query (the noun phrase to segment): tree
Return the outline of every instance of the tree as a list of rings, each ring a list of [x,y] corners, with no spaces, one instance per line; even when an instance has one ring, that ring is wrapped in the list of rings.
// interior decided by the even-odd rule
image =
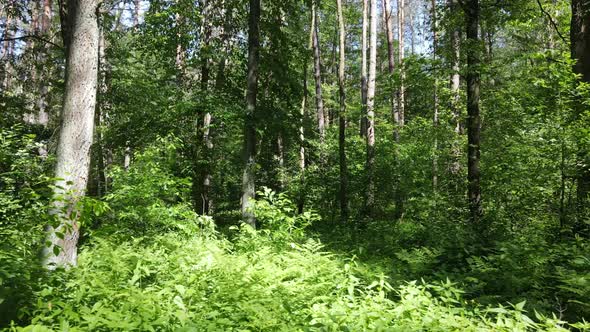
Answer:
[[[316,109],[319,135],[320,139],[320,143],[323,147],[325,136],[325,122],[324,109],[322,95],[321,61],[321,56],[319,34],[319,0],[313,0],[312,7],[312,29],[313,36],[312,43],[314,62],[314,72],[316,99]]]
[[[249,0],[249,6],[248,41],[248,69],[247,82],[246,105],[244,143],[245,163],[242,180],[242,200],[241,205],[242,215],[246,223],[255,229],[256,226],[255,216],[251,210],[255,195],[256,141],[256,133],[255,124],[257,104],[258,76],[259,58],[260,36],[259,26],[260,24],[260,0]]]
[[[434,73],[433,96],[433,126],[435,131],[434,136],[433,153],[432,182],[434,191],[436,191],[438,186],[438,157],[437,159],[438,143],[437,130],[439,126],[439,117],[438,82],[438,78],[436,68]],[[437,13],[436,0],[431,0],[432,14],[431,20],[433,40],[433,65],[435,69],[437,65],[438,39],[438,26]]]
[[[570,29],[571,55],[572,59],[576,60],[573,70],[575,74],[579,75],[580,82],[588,84],[590,81],[590,31],[590,2],[582,0],[572,0],[571,4],[572,14]],[[587,209],[588,199],[590,192],[590,153],[583,147],[579,147],[577,155],[577,163],[578,167],[577,176],[577,199],[578,213],[579,217],[584,217]],[[576,117],[580,118],[586,107],[580,97],[575,99]]]
[[[394,115],[394,119],[398,128],[395,130],[399,130],[399,128],[404,126],[405,118],[405,86],[404,82],[405,78],[404,59],[405,58],[404,53],[405,53],[404,46],[405,17],[404,13],[405,7],[405,0],[397,0],[398,12],[398,66],[400,73],[400,84],[398,92],[398,99],[397,112],[395,117]],[[399,141],[399,134],[396,134],[396,140]]]
[[[366,204],[367,216],[373,217],[375,198],[375,182],[374,175],[375,153],[375,108],[374,103],[375,95],[376,73],[377,43],[377,11],[376,0],[370,0],[370,7],[369,48],[369,69],[367,95],[367,136],[366,140],[367,154],[367,181]]]
[[[363,0],[362,17],[362,25],[361,48],[361,109],[360,132],[360,137],[367,137],[367,38],[368,16],[368,0]]]
[[[94,116],[97,90],[99,33],[97,17],[98,0],[70,0],[67,4],[68,15],[65,23],[68,27],[66,75],[62,121],[59,138],[55,171],[56,182],[54,192],[54,212],[59,223],[56,227],[50,225],[46,227],[47,242],[52,244],[44,250],[44,265],[51,269],[57,266],[77,265],[77,246],[79,232],[77,204],[83,196],[87,185],[90,160],[90,149],[93,140]]]
[[[450,42],[451,50],[451,64],[450,87],[451,94],[450,107],[454,124],[454,131],[457,136],[461,135],[463,131],[461,120],[461,108],[459,107],[460,97],[460,65],[461,35],[461,30],[457,27],[452,27]],[[450,168],[451,174],[457,176],[461,170],[461,163],[460,161],[461,149],[457,144],[453,144],[453,161]],[[448,0],[448,8],[453,20],[457,12],[457,0]],[[450,25],[455,26],[454,21]]]
[[[339,115],[339,160],[340,182],[340,191],[339,196],[341,217],[342,221],[347,221],[348,217],[348,196],[347,192],[348,186],[348,176],[346,154],[346,105],[345,82],[345,26],[342,7],[342,0],[337,0],[337,10],[339,26],[339,67],[338,72],[339,94],[339,104],[340,108]]]
[[[392,16],[392,11],[389,0],[383,0],[383,6],[384,24],[386,32],[387,41],[388,59],[388,72],[391,79],[393,77],[395,68],[394,49],[393,23]],[[391,107],[391,114],[395,125],[396,122],[396,96],[395,89],[392,88],[391,93],[390,99]],[[397,127],[394,130],[394,137],[398,138],[399,133]]]
[[[483,211],[482,212],[480,177],[480,144],[481,140],[480,95],[480,50],[478,30],[479,32],[480,7],[479,0],[467,0],[464,5],[466,20],[467,56],[467,73],[466,77],[467,85],[467,115],[468,149],[467,161],[468,173],[468,196],[470,215],[471,220],[475,225],[479,224]]]

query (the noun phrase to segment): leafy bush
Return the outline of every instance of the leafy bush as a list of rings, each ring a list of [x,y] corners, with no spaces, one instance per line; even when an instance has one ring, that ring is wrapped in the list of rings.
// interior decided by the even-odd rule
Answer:
[[[47,219],[46,207],[50,193],[48,186],[51,180],[44,175],[48,162],[39,157],[37,151],[39,147],[35,140],[35,136],[27,133],[22,127],[14,127],[10,129],[0,129],[0,313],[0,327],[13,319],[17,319],[16,314],[17,308],[24,306],[32,296],[36,282],[41,272],[38,262],[37,255],[40,249],[43,226]]]
[[[311,211],[306,211],[301,214],[296,213],[295,204],[283,193],[276,193],[268,188],[264,187],[258,194],[261,198],[255,202],[254,208],[255,216],[263,231],[271,236],[278,242],[299,240],[305,237],[305,232],[306,228],[316,221],[320,219],[319,215]]]
[[[143,236],[149,234],[167,232],[173,230],[180,231],[190,235],[198,231],[202,231],[209,234],[213,232],[213,223],[211,218],[197,215],[190,204],[190,179],[177,177],[171,171],[178,141],[173,138],[159,139],[157,145],[151,146],[134,155],[134,161],[128,169],[114,166],[110,173],[112,180],[112,187],[109,193],[104,198],[113,212],[104,222],[101,232],[109,232],[114,234]]]
[[[290,202],[286,197],[264,189],[255,209],[263,230],[257,231],[248,226],[240,227],[231,242],[224,238],[201,236],[196,231],[189,237],[186,229],[172,227],[172,231],[128,240],[96,236],[82,250],[77,268],[52,274],[43,289],[37,292],[37,304],[34,310],[23,310],[23,314],[33,318],[30,327],[13,329],[19,331],[43,330],[48,328],[75,331],[156,331],[207,331],[211,330],[248,331],[423,331],[523,331],[532,330],[565,331],[566,324],[555,317],[545,317],[536,313],[535,321],[526,314],[524,302],[508,306],[484,307],[463,297],[464,291],[450,281],[429,283],[405,282],[393,288],[384,274],[376,275],[353,259],[327,252],[319,241],[304,236],[303,230],[316,216],[312,213],[302,216],[295,216]],[[416,274],[434,265],[441,252],[424,247],[399,253],[398,259]],[[581,322],[578,327],[588,327]]]

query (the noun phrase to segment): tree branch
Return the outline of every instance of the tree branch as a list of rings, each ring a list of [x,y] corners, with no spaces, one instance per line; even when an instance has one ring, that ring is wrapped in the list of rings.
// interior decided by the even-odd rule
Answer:
[[[30,39],[35,39],[51,45],[59,49],[63,50],[63,46],[61,46],[50,41],[40,36],[34,35],[26,35],[24,36],[0,39],[0,42],[9,41],[21,40]]]
[[[553,27],[557,33],[558,35],[566,45],[569,45],[569,43],[566,38],[562,35],[557,25],[553,19],[550,13],[549,13],[544,9],[542,3],[541,4],[540,0],[536,0],[537,3],[540,9],[544,15],[546,15],[550,22]]]

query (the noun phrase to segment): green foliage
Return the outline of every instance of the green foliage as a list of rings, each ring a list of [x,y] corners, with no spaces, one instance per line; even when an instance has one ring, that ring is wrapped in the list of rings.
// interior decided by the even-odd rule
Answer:
[[[261,226],[263,232],[267,233],[278,243],[283,243],[289,241],[294,241],[303,239],[306,234],[304,230],[314,222],[320,220],[319,215],[310,211],[306,211],[301,214],[296,214],[296,209],[294,204],[287,197],[284,193],[276,193],[267,187],[258,193],[259,197],[254,206],[254,210],[257,221]]]
[[[15,315],[18,308],[27,305],[32,295],[36,281],[41,275],[37,257],[39,250],[44,222],[48,220],[47,212],[48,200],[50,193],[48,186],[51,180],[44,175],[46,163],[37,153],[39,146],[35,141],[35,136],[27,133],[22,127],[17,126],[9,129],[0,128],[0,313],[0,326],[7,323],[12,319],[21,319]]]
[[[201,231],[209,235],[212,231],[213,223],[210,217],[200,216],[195,213],[190,203],[190,179],[175,177],[171,170],[175,164],[176,152],[179,141],[173,138],[158,139],[158,144],[147,148],[143,151],[135,153],[133,164],[127,169],[120,167],[114,167],[110,173],[112,180],[112,187],[110,191],[104,198],[112,213],[102,220],[104,224],[100,232],[109,232],[123,236],[142,236],[167,232],[172,230],[181,231],[188,235]]]
[[[266,232],[256,232],[246,225],[232,244],[226,240],[196,236],[188,238],[184,234],[168,233],[153,237],[114,242],[106,238],[96,238],[82,250],[78,268],[56,273],[38,294],[37,306],[32,313],[32,327],[16,331],[30,331],[33,326],[75,331],[227,330],[278,331],[383,331],[387,330],[478,331],[516,331],[535,330],[562,331],[563,322],[538,316],[537,323],[526,315],[523,302],[510,307],[483,307],[467,303],[462,296],[463,291],[449,281],[429,284],[410,282],[395,288],[389,285],[385,276],[366,278],[358,276],[366,273],[360,265],[343,257],[327,253],[319,241],[311,239],[292,242],[290,246],[277,247],[269,243]]]

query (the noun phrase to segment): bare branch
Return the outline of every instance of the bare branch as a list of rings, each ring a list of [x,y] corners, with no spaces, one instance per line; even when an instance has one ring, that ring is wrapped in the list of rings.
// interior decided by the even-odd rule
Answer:
[[[562,35],[557,25],[550,14],[544,8],[540,0],[536,0],[537,3],[540,9],[544,15],[546,15],[550,22],[553,27],[557,33],[558,35],[566,45],[569,45],[569,43],[566,38]]]
[[[0,39],[0,42],[9,41],[22,40],[31,39],[35,39],[51,45],[59,49],[63,50],[63,46],[54,43],[40,36],[36,35],[26,35],[24,36],[8,38],[4,38]]]

